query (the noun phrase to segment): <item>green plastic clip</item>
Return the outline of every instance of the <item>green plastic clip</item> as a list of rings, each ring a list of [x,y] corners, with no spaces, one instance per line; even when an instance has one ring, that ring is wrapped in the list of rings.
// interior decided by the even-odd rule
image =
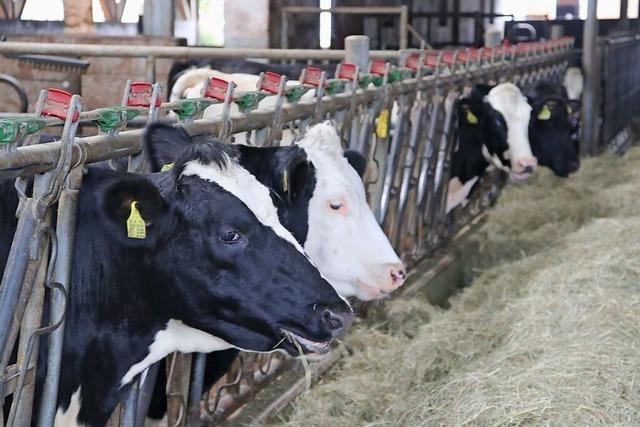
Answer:
[[[333,95],[338,93],[342,93],[345,91],[346,85],[346,80],[340,79],[330,79],[326,81],[325,92],[330,95]]]
[[[312,88],[307,86],[301,85],[297,85],[289,88],[285,91],[284,95],[289,103],[294,103],[299,101],[301,97]]]
[[[235,98],[234,101],[238,106],[241,112],[249,111],[254,109],[258,107],[259,102],[268,95],[260,91],[249,91],[251,92],[246,92]]]
[[[99,118],[92,122],[99,128],[100,132],[107,132],[118,128],[124,125],[129,121],[141,114],[140,110],[136,108],[126,107],[111,107],[107,108],[102,108],[97,110]]]
[[[7,146],[11,146],[25,138],[25,137],[38,131],[45,127],[45,121],[40,119],[32,118],[6,118],[0,120],[0,145],[5,147]]]
[[[201,105],[198,101],[191,99],[185,99],[179,101],[179,107],[172,110],[177,114],[180,121],[184,121],[189,119],[193,117],[198,114],[201,110]]]

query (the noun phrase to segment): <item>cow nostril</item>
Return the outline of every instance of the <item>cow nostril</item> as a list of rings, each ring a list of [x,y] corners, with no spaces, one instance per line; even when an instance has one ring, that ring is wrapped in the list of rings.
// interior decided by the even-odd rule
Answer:
[[[327,309],[323,312],[325,322],[331,331],[339,331],[343,329],[344,325],[342,319],[331,311]]]
[[[405,270],[403,265],[402,264],[398,264],[391,267],[389,271],[392,281],[394,288],[399,286],[402,284],[406,277],[406,270]]]
[[[523,173],[533,173],[534,171],[534,170],[533,166],[529,165],[530,166],[525,166],[523,170]]]

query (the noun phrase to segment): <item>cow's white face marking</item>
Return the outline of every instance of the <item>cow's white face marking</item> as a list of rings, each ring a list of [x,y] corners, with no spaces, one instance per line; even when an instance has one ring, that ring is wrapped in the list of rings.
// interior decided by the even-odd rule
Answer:
[[[579,100],[581,99],[584,83],[584,78],[581,69],[578,67],[568,67],[565,73],[563,84],[567,92],[568,100]]]
[[[81,406],[81,389],[80,387],[72,394],[69,406],[66,411],[59,407],[58,408],[54,420],[54,427],[79,427],[83,426],[78,422],[78,417]]]
[[[494,109],[501,113],[507,125],[507,141],[510,149],[505,153],[505,157],[510,159],[512,165],[511,167],[512,177],[519,179],[525,178],[530,174],[525,172],[525,168],[535,169],[537,165],[537,160],[533,155],[531,149],[528,136],[528,130],[531,112],[531,108],[526,99],[517,86],[511,83],[501,83],[494,87],[487,96],[487,100]]]
[[[150,345],[148,354],[145,358],[131,367],[122,378],[121,382],[121,386],[128,384],[139,374],[145,370],[150,366],[173,352],[178,351],[184,353],[200,352],[205,353],[233,348],[234,346],[222,339],[186,325],[179,320],[171,319],[167,324],[166,328],[156,333],[153,343]]]
[[[303,249],[287,229],[280,223],[276,209],[270,196],[269,190],[256,179],[253,175],[233,161],[227,161],[227,168],[219,168],[213,165],[206,165],[198,161],[194,160],[186,163],[182,173],[183,176],[196,176],[204,180],[215,183],[236,197],[248,207],[262,224],[271,228],[280,237],[293,245],[299,252],[304,254]]]
[[[390,274],[390,267],[401,268],[402,264],[374,217],[367,203],[364,187],[361,179],[345,158],[336,130],[327,122],[312,127],[297,144],[304,149],[316,172],[316,188],[309,202],[308,236],[304,245],[305,250],[341,296],[346,297],[355,296],[364,301],[380,297],[398,287],[403,282],[392,282]]]

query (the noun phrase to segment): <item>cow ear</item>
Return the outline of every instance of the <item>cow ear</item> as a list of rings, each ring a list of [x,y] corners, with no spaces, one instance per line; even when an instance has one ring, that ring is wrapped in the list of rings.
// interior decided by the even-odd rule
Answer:
[[[276,155],[275,176],[271,179],[275,179],[271,187],[282,199],[286,200],[290,203],[297,199],[301,194],[305,193],[310,184],[314,181],[315,170],[313,166],[308,160],[304,151],[292,145],[291,148],[281,148],[277,150]]]
[[[154,247],[172,227],[173,221],[172,211],[155,184],[140,175],[126,173],[122,175],[105,186],[100,209],[101,218],[111,237],[128,247],[150,248]]]
[[[354,150],[345,150],[344,155],[348,162],[358,174],[362,179],[366,171],[367,161],[366,157],[359,152]]]
[[[174,163],[186,149],[193,144],[193,140],[189,134],[182,128],[164,124],[152,124],[146,130],[144,136],[144,145],[143,150],[147,155],[152,172],[156,172],[171,169]]]

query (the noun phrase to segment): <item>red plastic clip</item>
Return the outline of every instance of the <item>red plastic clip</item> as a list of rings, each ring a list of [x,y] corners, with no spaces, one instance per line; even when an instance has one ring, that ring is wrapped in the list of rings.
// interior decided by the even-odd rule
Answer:
[[[206,91],[204,95],[206,97],[215,99],[219,101],[224,101],[225,99],[229,84],[227,81],[220,78],[215,77],[211,77]]]
[[[495,51],[495,47],[492,47],[484,49],[482,54],[484,58],[489,59],[493,57]],[[497,56],[497,51],[496,54]]]
[[[42,116],[49,116],[56,117],[64,121],[66,118],[69,106],[70,106],[72,94],[63,90],[49,87],[42,111]],[[71,120],[74,122],[78,121],[80,116],[79,111],[75,111]]]
[[[311,85],[318,88],[321,82],[321,77],[323,72],[320,68],[312,67],[306,67],[304,70],[304,76],[302,84],[306,84]]]
[[[528,53],[531,47],[531,43],[519,43],[516,45],[516,49],[517,53]]]
[[[478,49],[472,48],[466,50],[462,50],[458,52],[458,59],[461,61],[466,62],[470,60],[477,60],[478,56]]]
[[[153,85],[148,82],[131,82],[130,87],[129,96],[127,100],[127,106],[142,107],[149,107],[151,104],[151,100],[153,92]],[[159,107],[161,103],[160,97],[158,97],[155,102],[155,106]]]
[[[442,62],[445,64],[450,65],[454,65],[457,59],[456,58],[455,51],[444,51],[442,55]]]
[[[413,53],[406,58],[405,63],[405,67],[413,70],[417,70],[420,66],[420,55],[417,53]]]
[[[376,75],[383,76],[386,74],[387,70],[386,65],[386,61],[382,59],[373,59],[371,62],[370,73]]]
[[[431,52],[427,52],[427,53],[424,60],[424,64],[429,67],[436,67],[438,64],[438,60],[439,52],[437,51],[429,51]]]
[[[357,79],[357,68],[355,64],[347,63],[341,63],[337,75],[337,77],[341,79],[347,79],[353,81]]]
[[[264,73],[264,77],[262,81],[261,85],[259,89],[269,92],[273,94],[277,94],[280,86],[281,75],[273,72],[268,71]]]

